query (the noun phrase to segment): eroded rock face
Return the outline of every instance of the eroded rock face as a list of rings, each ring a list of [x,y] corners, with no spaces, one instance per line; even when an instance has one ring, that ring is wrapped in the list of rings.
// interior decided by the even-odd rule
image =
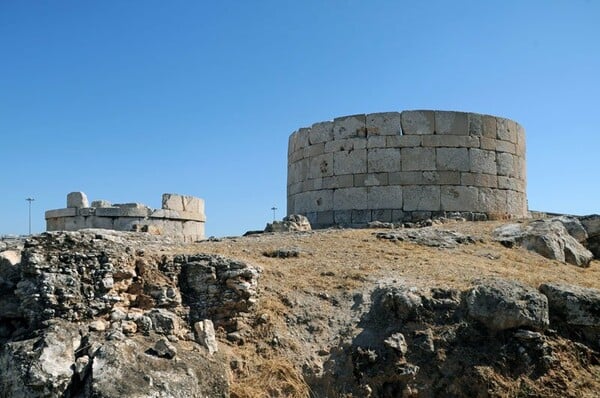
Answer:
[[[571,337],[581,336],[596,349],[600,348],[600,291],[595,289],[586,288],[562,284],[542,284],[539,289],[548,299],[549,305],[550,317],[555,327],[559,327]]]
[[[590,215],[579,218],[588,236],[587,242],[587,246],[589,250],[593,253],[596,258],[600,258],[600,215],[594,214],[595,215]]]
[[[593,254],[582,245],[578,239],[583,239],[586,232],[581,228],[581,223],[575,218],[560,217],[551,219],[533,221],[527,225],[519,224],[510,224],[499,227],[494,232],[494,239],[509,247],[520,246],[535,252],[547,258],[565,262],[582,267],[587,267],[593,258]]]
[[[82,397],[188,397],[193,396],[228,397],[227,361],[219,356],[212,320],[232,333],[240,332],[256,301],[259,270],[251,265],[220,256],[204,255],[182,256],[164,255],[159,258],[148,256],[143,248],[156,243],[163,244],[155,237],[116,232],[83,231],[46,233],[27,240],[19,265],[7,260],[0,260],[0,326],[0,391],[7,396],[22,397],[75,396]],[[199,320],[205,322],[204,334],[201,344],[195,341],[193,324]]]
[[[549,323],[548,312],[548,299],[536,290],[513,281],[496,280],[482,282],[467,293],[466,300],[469,316],[482,323],[491,330],[497,331],[521,327],[536,330],[543,330],[547,328]]]

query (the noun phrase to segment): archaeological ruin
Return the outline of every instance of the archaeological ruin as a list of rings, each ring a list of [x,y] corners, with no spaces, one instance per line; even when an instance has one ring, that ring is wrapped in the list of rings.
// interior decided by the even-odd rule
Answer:
[[[200,240],[204,238],[205,224],[204,201],[197,197],[166,193],[162,195],[162,209],[153,209],[145,205],[137,203],[113,204],[103,200],[93,201],[90,206],[86,195],[82,192],[72,192],[67,195],[67,208],[45,211],[46,227],[47,231],[74,231],[89,228],[109,229],[113,230],[147,232],[189,242]]]
[[[321,228],[336,225],[348,226],[364,224],[373,221],[393,222],[414,221],[433,217],[458,216],[473,220],[523,218],[527,216],[525,144],[525,131],[519,124],[509,119],[473,113],[425,110],[353,115],[314,124],[290,134],[288,149],[287,214],[301,214],[307,216],[314,228]]]

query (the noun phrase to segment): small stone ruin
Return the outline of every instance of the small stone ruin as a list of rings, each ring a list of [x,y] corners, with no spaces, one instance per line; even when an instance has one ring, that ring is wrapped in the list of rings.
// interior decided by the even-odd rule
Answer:
[[[204,239],[205,223],[204,200],[196,197],[166,193],[162,195],[162,209],[154,209],[139,203],[112,204],[104,200],[96,200],[89,204],[87,197],[84,192],[72,192],[67,195],[67,207],[62,209],[48,210],[45,214],[47,231],[74,231],[89,228],[95,228],[125,231],[147,232],[152,234],[165,236],[188,242]]]

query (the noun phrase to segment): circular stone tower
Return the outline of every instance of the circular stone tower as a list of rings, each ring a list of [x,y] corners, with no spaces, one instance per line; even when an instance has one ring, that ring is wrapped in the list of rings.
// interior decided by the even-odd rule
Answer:
[[[288,150],[287,214],[304,214],[315,228],[321,228],[334,225],[353,226],[376,220],[386,222],[414,221],[435,217],[460,215],[470,220],[521,218],[527,217],[525,145],[525,131],[519,124],[508,119],[483,114],[443,111],[420,110],[345,116],[300,129],[289,136]]]

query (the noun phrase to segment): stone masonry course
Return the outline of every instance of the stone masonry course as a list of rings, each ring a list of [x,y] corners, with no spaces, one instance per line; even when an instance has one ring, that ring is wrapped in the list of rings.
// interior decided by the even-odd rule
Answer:
[[[455,213],[472,220],[523,218],[528,216],[526,193],[525,132],[521,125],[511,120],[490,115],[447,111],[417,110],[344,116],[299,129],[290,136],[288,150],[287,214],[304,214],[316,228],[336,225],[351,226],[363,224],[371,221],[395,222],[412,221]]]

